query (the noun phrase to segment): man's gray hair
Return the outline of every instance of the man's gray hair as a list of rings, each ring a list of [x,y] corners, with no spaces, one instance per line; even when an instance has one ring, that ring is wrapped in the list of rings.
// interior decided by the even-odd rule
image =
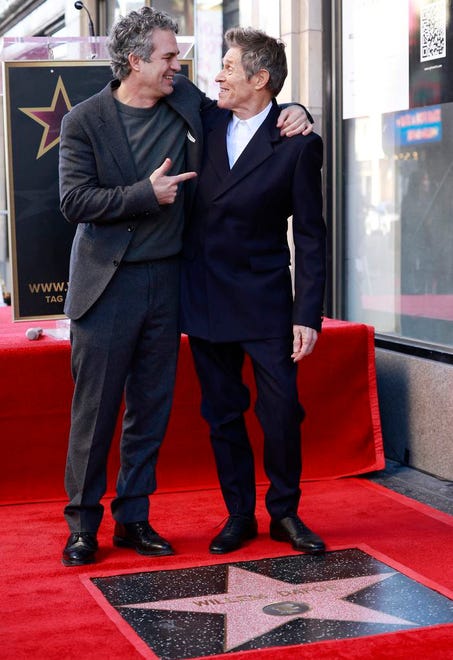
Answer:
[[[269,36],[264,32],[250,27],[246,28],[235,27],[228,30],[225,34],[225,41],[228,48],[237,47],[241,50],[241,61],[245,71],[248,80],[262,69],[268,70],[269,76],[269,80],[267,87],[275,98],[282,88],[288,72],[285,50],[285,44],[281,40]]]
[[[178,34],[178,24],[170,15],[165,12],[157,10],[151,7],[145,6],[136,11],[131,11],[125,16],[118,19],[112,27],[107,42],[107,46],[110,57],[110,65],[116,79],[123,80],[130,74],[131,68],[127,57],[132,53],[149,63],[154,47],[152,40],[152,34],[154,29],[167,30]]]

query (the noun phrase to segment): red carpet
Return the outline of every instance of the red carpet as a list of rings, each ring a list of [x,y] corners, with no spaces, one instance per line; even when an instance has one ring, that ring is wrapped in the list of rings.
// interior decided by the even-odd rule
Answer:
[[[100,562],[90,567],[65,569],[59,561],[67,532],[62,516],[63,503],[7,505],[0,507],[2,586],[1,643],[0,657],[10,659],[59,660],[77,657],[86,660],[133,660],[142,656],[105,613],[85,587],[80,577],[196,566],[225,562],[207,553],[207,545],[224,516],[224,509],[218,489],[193,492],[167,493],[152,497],[152,521],[158,530],[172,541],[178,553],[171,558],[146,558],[128,550],[113,548],[111,542],[112,525],[108,508],[100,533]],[[330,550],[348,547],[368,547],[371,554],[412,578],[450,598],[453,594],[453,518],[359,478],[305,483],[301,512],[306,522],[323,536]],[[453,624],[349,640],[320,642],[296,647],[229,653],[235,659],[283,660],[336,658],[443,659],[452,658]],[[260,529],[260,537],[239,551],[227,556],[227,562],[293,554],[290,547],[270,540],[267,533],[268,519],[262,505],[264,490],[260,486],[258,518]]]
[[[45,331],[56,326],[54,321],[18,323],[11,323],[11,308],[0,308],[0,449],[2,460],[2,478],[0,484],[0,502],[32,502],[64,498],[63,477],[69,427],[70,404],[73,386],[70,373],[70,349],[68,341],[57,340]],[[302,362],[299,369],[299,388],[307,416],[303,426],[303,480],[319,480],[360,474],[383,468],[384,461],[376,382],[374,355],[374,331],[369,325],[325,319],[316,351]],[[174,404],[168,432],[159,457],[158,476],[159,491],[217,487],[217,479],[206,425],[199,414],[200,396],[187,338],[183,337],[179,361]],[[262,434],[254,414],[250,410],[247,420],[257,459],[257,479],[264,484],[265,480],[261,457]],[[119,454],[114,446],[108,491],[113,494]],[[45,330],[43,338],[30,342],[25,336],[26,328],[42,325]],[[254,399],[254,388],[251,365],[247,361],[244,374]]]

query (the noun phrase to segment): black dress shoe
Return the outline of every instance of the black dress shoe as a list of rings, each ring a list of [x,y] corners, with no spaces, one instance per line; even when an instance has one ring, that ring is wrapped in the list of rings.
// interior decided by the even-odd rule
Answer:
[[[325,545],[322,539],[305,525],[298,516],[291,516],[278,520],[272,520],[270,524],[270,537],[275,540],[289,542],[295,550],[311,554],[317,554],[325,551]]]
[[[211,542],[209,547],[209,551],[214,554],[223,554],[231,552],[238,549],[243,545],[244,541],[249,540],[257,536],[257,523],[256,518],[252,518],[236,515],[231,515],[228,519],[222,530]]]
[[[162,556],[175,554],[172,546],[151,527],[148,521],[139,521],[141,522],[123,523],[125,524],[116,523],[114,532],[113,541],[115,546],[133,548],[140,554],[154,556]]]
[[[98,542],[94,533],[82,532],[73,532],[69,537],[63,552],[62,560],[63,566],[77,566],[95,563],[95,554],[98,549]]]

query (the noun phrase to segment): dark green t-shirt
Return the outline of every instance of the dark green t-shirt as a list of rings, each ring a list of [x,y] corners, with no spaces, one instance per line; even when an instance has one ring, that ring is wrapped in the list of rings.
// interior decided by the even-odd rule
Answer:
[[[173,175],[184,172],[185,158],[184,147],[188,128],[183,118],[162,100],[151,108],[136,108],[115,101],[121,119],[125,130],[135,164],[138,180],[142,180],[150,176],[154,170],[161,166],[167,156],[172,159],[172,169],[166,174]],[[125,261],[131,262],[152,260],[174,255],[180,252],[182,240],[184,202],[183,187],[180,183],[180,190],[173,204],[161,206],[161,212],[142,220],[138,225],[124,258]]]

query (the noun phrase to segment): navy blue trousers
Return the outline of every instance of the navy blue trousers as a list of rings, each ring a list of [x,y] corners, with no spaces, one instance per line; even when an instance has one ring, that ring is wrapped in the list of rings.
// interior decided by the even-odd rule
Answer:
[[[244,413],[250,406],[250,393],[242,379],[242,371],[245,354],[249,355],[252,362],[257,391],[255,410],[264,434],[264,468],[270,482],[266,497],[266,506],[271,518],[279,519],[297,513],[300,496],[301,458],[301,445],[300,426],[305,414],[298,399],[297,380],[297,367],[290,358],[292,351],[292,337],[232,343],[214,343],[190,336],[190,343],[202,392],[202,414],[210,426],[210,438],[215,457],[219,481],[226,506],[230,515],[254,516],[256,501],[254,458],[245,424]]]

